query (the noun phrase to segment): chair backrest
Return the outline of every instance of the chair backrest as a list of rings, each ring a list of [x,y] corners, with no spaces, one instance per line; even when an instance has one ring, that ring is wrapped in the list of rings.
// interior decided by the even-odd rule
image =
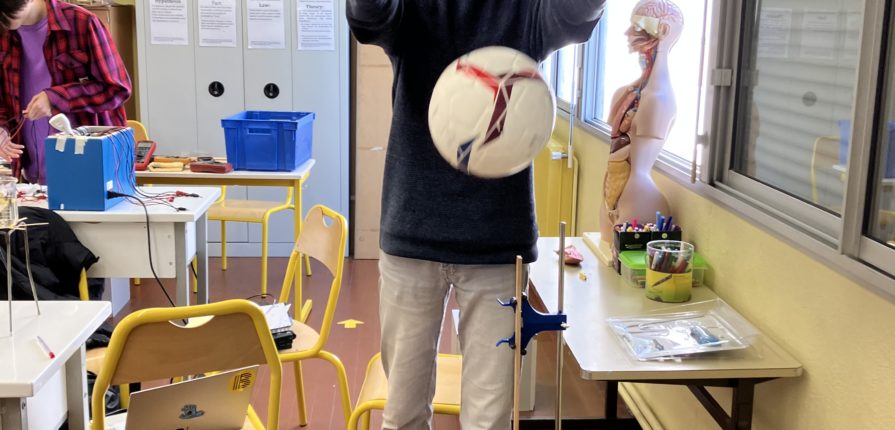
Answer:
[[[318,351],[324,346],[329,335],[341,287],[345,250],[348,228],[346,219],[339,213],[322,205],[316,205],[309,210],[302,225],[302,229],[291,255],[282,287],[279,301],[285,303],[290,301],[290,292],[296,276],[302,277],[301,255],[307,255],[323,264],[329,271],[332,277],[329,296],[319,332],[320,336],[313,350]]]
[[[147,128],[140,122],[135,120],[128,120],[126,125],[134,130],[134,138],[136,142],[145,140],[149,140]]]
[[[266,364],[271,372],[267,428],[276,429],[278,425],[279,397],[282,371],[276,348],[262,310],[254,303],[244,300],[228,300],[211,304],[170,308],[153,308],[137,311],[124,318],[113,331],[101,371],[97,377],[92,403],[94,429],[104,429],[104,394],[109,386],[164,379],[239,368],[259,364]],[[185,320],[192,322],[186,326],[178,324]]]
[[[817,204],[821,204],[820,197],[820,192],[822,185],[819,177],[821,172],[833,172],[833,166],[837,164],[839,159],[839,138],[834,136],[818,137],[814,144],[810,164],[810,175],[812,199],[813,203]]]

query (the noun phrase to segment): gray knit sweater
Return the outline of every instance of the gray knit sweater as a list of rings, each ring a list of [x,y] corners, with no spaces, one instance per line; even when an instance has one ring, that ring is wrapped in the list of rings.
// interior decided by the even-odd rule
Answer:
[[[512,264],[516,255],[521,255],[527,263],[537,259],[537,236],[531,167],[508,178],[486,180],[466,175],[452,168],[437,152],[430,136],[427,119],[429,102],[434,85],[444,68],[459,56],[481,47],[499,45],[515,48],[540,62],[561,46],[587,40],[601,15],[605,0],[347,0],[348,21],[357,41],[381,46],[390,57],[394,68],[393,115],[386,159],[382,203],[380,248],[389,255],[455,264]]]

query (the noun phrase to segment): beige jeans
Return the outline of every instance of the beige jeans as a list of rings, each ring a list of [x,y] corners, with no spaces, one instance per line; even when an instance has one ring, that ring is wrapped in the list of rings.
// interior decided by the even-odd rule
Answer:
[[[513,334],[513,311],[509,308],[500,306],[497,299],[506,300],[515,294],[515,270],[513,265],[454,265],[391,256],[380,251],[380,313],[382,361],[389,383],[388,401],[384,413],[383,430],[426,430],[431,428],[435,382],[435,361],[449,292],[453,286],[460,310],[459,337],[463,358],[460,423],[463,430],[504,430],[510,428],[513,376],[513,351],[505,345],[496,346],[497,341]]]

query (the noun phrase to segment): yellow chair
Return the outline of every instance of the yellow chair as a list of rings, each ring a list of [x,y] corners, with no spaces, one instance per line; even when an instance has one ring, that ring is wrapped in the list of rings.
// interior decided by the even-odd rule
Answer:
[[[347,422],[351,413],[351,401],[349,395],[346,370],[339,358],[323,349],[330,333],[341,286],[344,261],[344,255],[348,229],[346,220],[342,215],[322,205],[315,205],[306,215],[301,233],[291,254],[279,299],[283,303],[290,302],[290,293],[297,275],[300,281],[302,266],[302,255],[316,259],[330,272],[332,279],[327,302],[319,332],[302,322],[293,319],[292,330],[297,336],[291,349],[280,351],[280,361],[293,363],[294,369],[300,426],[307,426],[307,415],[302,377],[301,360],[312,358],[318,358],[329,362],[336,368],[345,421]],[[301,303],[301,284],[296,287],[295,300],[291,303]],[[299,313],[298,307],[295,314]]]
[[[226,187],[221,187],[221,195],[219,199],[208,211],[208,219],[220,221],[221,229],[221,264],[222,270],[227,270],[227,252],[226,221],[257,223],[262,224],[261,285],[261,294],[267,294],[268,274],[267,275],[268,256],[269,219],[272,214],[285,210],[294,209],[293,200],[293,188],[287,188],[286,199],[281,202],[257,200],[226,200]]]
[[[833,171],[835,166],[839,161],[839,156],[840,138],[836,136],[817,137],[813,146],[810,164],[810,173],[811,197],[814,204],[821,205],[818,180],[818,171]],[[840,180],[844,183],[847,176],[845,172],[840,172]]]
[[[211,304],[170,308],[152,308],[135,312],[122,320],[113,333],[104,364],[97,378],[91,403],[93,418],[91,425],[92,430],[105,430],[104,395],[110,384],[127,384],[132,382],[162,380],[171,378],[240,368],[245,366],[266,364],[270,372],[267,427],[249,405],[244,429],[277,429],[282,371],[276,348],[262,310],[252,302],[241,300],[229,300]],[[125,419],[121,414],[108,418],[110,423]],[[189,320],[193,323],[183,327],[174,323],[183,320]]]
[[[132,128],[134,131],[134,138],[136,142],[145,140],[149,140],[148,135],[147,129],[141,122],[134,120],[127,120],[127,126]]]
[[[376,354],[369,362],[366,370],[364,382],[359,394],[357,403],[349,421],[348,430],[356,430],[358,421],[362,421],[362,430],[370,430],[370,411],[375,409],[383,410],[387,401],[388,385],[382,363],[380,354]],[[460,415],[460,394],[462,362],[461,356],[450,354],[438,354],[436,365],[436,384],[433,402],[434,413],[439,414]]]

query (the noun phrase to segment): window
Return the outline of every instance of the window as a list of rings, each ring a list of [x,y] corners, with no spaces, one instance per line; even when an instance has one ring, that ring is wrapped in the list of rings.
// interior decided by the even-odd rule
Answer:
[[[868,228],[867,235],[878,242],[889,247],[895,248],[895,69],[895,46],[890,46],[890,51],[886,75],[888,76],[884,95],[886,103],[876,140],[879,144],[875,148],[875,158],[876,162],[871,201],[870,221]]]
[[[575,45],[569,45],[557,51],[555,55],[556,61],[556,82],[555,93],[558,101],[567,109],[570,104],[574,93],[573,88],[573,84],[575,64]]]
[[[713,165],[707,178],[725,192],[789,227],[786,234],[794,243],[812,243],[807,247],[844,270],[863,278],[888,295],[895,297],[895,180],[895,15],[890,0],[740,0],[720,3],[715,22],[733,23],[719,28],[713,38],[719,42],[710,59],[714,84],[710,128]]]
[[[592,47],[588,50],[586,72],[586,85],[584,119],[597,127],[609,131],[607,119],[611,110],[612,98],[616,90],[630,84],[642,75],[638,55],[629,52],[627,37],[625,33],[631,24],[630,19],[634,2],[608,1]],[[681,9],[685,18],[684,30],[679,40],[669,54],[669,67],[677,105],[677,114],[675,122],[663,150],[686,160],[692,159],[696,136],[696,128],[700,96],[700,80],[703,63],[703,38],[710,29],[705,26],[707,2],[698,0],[679,0],[674,3]]]
[[[806,8],[793,7],[805,3],[800,0],[788,0],[772,3],[765,1],[745,26],[751,34],[744,42],[741,53],[737,94],[735,147],[732,162],[732,171],[806,202],[810,203],[838,216],[842,210],[847,158],[857,74],[859,42],[857,35],[862,15],[860,2],[840,0]]]

